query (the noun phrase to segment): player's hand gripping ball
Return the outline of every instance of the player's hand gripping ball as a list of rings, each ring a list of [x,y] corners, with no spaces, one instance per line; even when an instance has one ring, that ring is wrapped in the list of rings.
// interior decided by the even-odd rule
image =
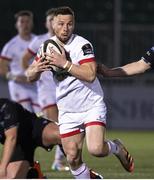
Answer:
[[[51,49],[55,50],[57,53],[62,54],[62,47],[57,43],[53,40],[51,39],[46,40],[42,45],[41,45],[39,54],[40,54],[41,57],[44,57],[43,61],[47,60],[45,58],[45,53],[51,54],[49,53],[51,53]],[[51,71],[52,71],[55,78],[59,81],[61,81],[66,78],[69,74],[65,69],[52,65],[51,66]],[[69,57],[68,56],[67,52],[65,51],[67,59],[71,61]]]
[[[43,61],[47,60],[45,58],[45,53],[51,54],[49,53],[51,53],[51,49],[55,50],[57,53],[62,54],[62,49],[61,48],[63,47],[59,47],[61,46],[57,44],[54,40],[50,39],[46,40],[42,45],[40,50],[41,52],[40,53],[42,57],[44,57]],[[56,72],[60,70],[61,68],[54,66],[56,65],[51,65],[51,71]]]

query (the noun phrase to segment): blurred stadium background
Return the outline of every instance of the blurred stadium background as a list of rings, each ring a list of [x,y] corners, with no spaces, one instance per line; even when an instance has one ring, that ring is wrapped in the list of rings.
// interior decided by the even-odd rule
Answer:
[[[4,45],[16,32],[14,26],[14,13],[20,10],[27,9],[32,10],[34,14],[34,20],[35,24],[33,33],[40,34],[46,31],[44,27],[45,16],[45,12],[48,8],[66,5],[71,7],[75,11],[76,19],[76,32],[90,40],[94,45],[97,62],[107,64],[109,67],[120,66],[138,59],[145,54],[146,50],[153,46],[154,40],[154,18],[153,14],[154,10],[154,0],[81,0],[4,0],[0,0],[0,20],[1,24],[0,29],[0,50]],[[154,90],[154,72],[151,70],[144,74],[133,77],[125,78],[105,78],[99,77],[105,93],[105,99],[108,109],[108,122],[109,136],[118,135],[127,142],[137,159],[137,173],[132,176],[128,176],[125,174],[120,174],[121,168],[120,171],[117,167],[116,161],[112,160],[104,161],[102,165],[97,160],[98,164],[92,163],[93,166],[97,165],[100,170],[101,166],[105,167],[106,178],[154,178],[154,174],[152,170],[154,166],[152,161],[154,149],[153,141],[154,119],[154,98],[153,94]],[[9,97],[6,80],[0,77],[0,97]],[[110,130],[136,130],[118,133]],[[142,159],[146,162],[142,167]],[[64,174],[66,178],[72,177]],[[116,167],[114,172],[114,169],[111,164]],[[54,178],[58,178],[60,177],[55,175]],[[38,156],[41,157],[39,151]]]

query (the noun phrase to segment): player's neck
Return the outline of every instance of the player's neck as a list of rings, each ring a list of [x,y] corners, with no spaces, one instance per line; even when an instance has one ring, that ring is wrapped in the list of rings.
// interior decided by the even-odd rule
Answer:
[[[21,39],[26,40],[27,40],[27,41],[31,39],[31,34],[29,33],[27,34],[23,33],[19,33],[19,37],[20,35]]]

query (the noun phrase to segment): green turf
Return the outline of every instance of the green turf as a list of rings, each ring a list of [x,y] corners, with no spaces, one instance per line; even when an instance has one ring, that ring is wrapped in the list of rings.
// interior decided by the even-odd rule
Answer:
[[[111,179],[145,179],[154,178],[154,132],[150,131],[150,132],[139,131],[141,132],[129,131],[126,132],[122,131],[108,131],[107,136],[107,138],[111,138],[112,139],[116,138],[120,138],[125,144],[131,153],[134,158],[135,162],[135,169],[134,173],[129,173],[124,170],[121,165],[117,158],[114,156],[112,156],[104,158],[96,158],[89,155],[85,146],[83,154],[84,160],[88,165],[91,169],[92,168],[104,176],[104,178]],[[50,170],[50,166],[53,159],[54,153],[54,152],[47,153],[43,150],[39,148],[36,152],[36,159],[38,159],[41,163],[42,168],[44,172],[48,177],[49,178],[53,178],[57,179],[60,178],[62,179],[67,178],[72,178],[71,174],[68,172],[55,172]]]
[[[84,149],[83,154],[84,160],[88,165],[91,169],[92,168],[104,176],[105,179],[149,179],[153,178],[154,180],[154,132],[150,131],[149,132],[139,131],[141,132],[129,131],[126,132],[122,131],[108,131],[107,134],[107,138],[111,138],[112,139],[116,138],[120,138],[125,144],[134,158],[135,162],[135,169],[134,173],[129,173],[124,170],[121,165],[117,158],[114,156],[112,156],[104,158],[96,158],[89,155],[85,146]],[[40,161],[42,169],[44,173],[48,178],[59,179],[65,179],[73,178],[69,172],[59,172],[51,171],[50,168],[54,155],[54,149],[53,151],[48,153],[44,149],[38,148],[36,151],[36,159]]]

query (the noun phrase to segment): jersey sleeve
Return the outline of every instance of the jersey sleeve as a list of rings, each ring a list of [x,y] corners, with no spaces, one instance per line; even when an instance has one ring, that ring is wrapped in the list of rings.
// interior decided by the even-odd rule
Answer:
[[[33,55],[36,55],[39,48],[39,44],[40,45],[38,41],[38,37],[35,37],[29,45],[28,47],[28,51]]]
[[[19,123],[19,121],[17,107],[13,102],[8,102],[5,104],[4,105],[3,109],[4,107],[4,130],[7,130],[13,127],[18,127]]]
[[[3,48],[0,55],[1,58],[6,60],[11,61],[12,59],[12,54],[11,49],[9,44],[7,43]]]
[[[150,63],[152,68],[154,68],[154,47],[150,48],[142,58],[146,63]]]
[[[42,55],[42,52],[43,42],[39,47],[36,55],[34,59],[34,61],[39,61],[39,59],[40,59]]]
[[[81,43],[78,49],[79,49],[77,57],[77,60],[80,65],[86,63],[95,61],[95,57],[93,47],[91,43],[87,41],[88,42],[82,43]]]

